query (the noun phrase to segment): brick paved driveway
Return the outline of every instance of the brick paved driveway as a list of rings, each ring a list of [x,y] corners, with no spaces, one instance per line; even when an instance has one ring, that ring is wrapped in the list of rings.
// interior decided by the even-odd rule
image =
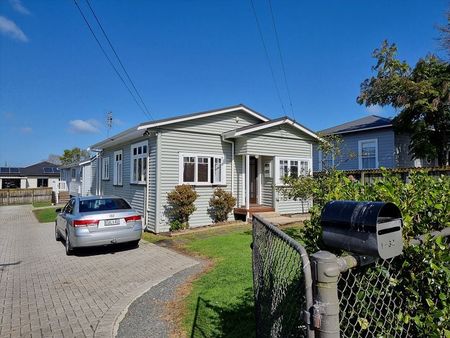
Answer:
[[[112,337],[113,327],[131,301],[153,286],[180,271],[197,264],[195,260],[166,249],[147,243],[141,243],[139,248],[133,249],[128,248],[84,250],[75,256],[66,256],[63,244],[55,241],[53,223],[39,224],[32,215],[30,206],[2,206],[0,210],[0,337]]]

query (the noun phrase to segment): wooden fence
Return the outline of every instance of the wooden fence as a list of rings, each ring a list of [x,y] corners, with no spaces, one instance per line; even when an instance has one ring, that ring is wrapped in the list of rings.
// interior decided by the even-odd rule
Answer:
[[[36,202],[52,202],[52,188],[30,188],[28,189],[0,189],[0,205],[28,204]]]

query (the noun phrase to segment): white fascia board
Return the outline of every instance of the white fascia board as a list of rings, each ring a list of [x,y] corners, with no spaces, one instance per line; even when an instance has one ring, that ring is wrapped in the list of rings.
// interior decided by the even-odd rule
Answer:
[[[135,128],[131,128],[119,134],[108,139],[102,141],[95,144],[90,147],[92,149],[97,149],[102,150],[105,148],[130,141],[134,139],[142,137],[143,135],[142,131],[139,131]]]
[[[226,109],[222,110],[219,110],[193,116],[189,116],[176,118],[164,121],[153,123],[146,124],[138,127],[137,130],[142,130],[161,126],[171,124],[202,118],[226,113],[236,111],[242,110],[255,117],[265,122],[269,121],[268,119],[257,113],[245,107],[234,107]]]
[[[269,123],[262,125],[255,125],[254,127],[250,128],[240,131],[231,131],[223,134],[225,138],[230,138],[237,137],[250,133],[268,128],[284,124],[289,124],[301,131],[314,138],[314,139],[321,140],[316,134],[312,132],[293,121],[289,119],[281,119],[283,120],[274,121],[273,123]]]

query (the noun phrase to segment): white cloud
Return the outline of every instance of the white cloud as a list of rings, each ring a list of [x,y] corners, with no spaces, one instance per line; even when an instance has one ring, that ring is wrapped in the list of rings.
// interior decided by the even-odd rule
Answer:
[[[21,127],[20,129],[21,133],[25,134],[29,134],[33,131],[31,127],[25,126],[26,127]]]
[[[73,133],[98,133],[100,132],[99,127],[98,129],[99,123],[95,120],[81,120],[77,119],[79,120],[73,120],[69,121],[70,127],[70,131]]]
[[[0,33],[13,39],[18,40],[22,42],[28,42],[28,38],[27,37],[21,29],[12,21],[5,17],[1,16],[0,17]]]
[[[32,13],[22,4],[21,0],[9,0],[11,7],[17,12],[25,15],[29,15]]]
[[[371,114],[379,114],[383,112],[383,107],[379,105],[373,105],[366,107],[366,111]]]

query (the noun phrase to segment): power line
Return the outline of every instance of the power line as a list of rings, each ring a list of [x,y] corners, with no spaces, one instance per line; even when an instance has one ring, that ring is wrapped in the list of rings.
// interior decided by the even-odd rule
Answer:
[[[263,35],[259,20],[256,11],[253,0],[250,0],[253,12],[257,26],[258,30],[263,46],[265,53],[269,66],[274,84],[277,94],[279,100],[283,111],[286,116],[286,112],[277,82],[271,61],[265,41]]]
[[[275,19],[272,6],[272,1],[268,0],[270,9],[273,26],[277,43],[277,48],[278,48],[280,60],[284,77],[284,80],[288,96],[292,116],[295,121],[295,116],[292,102],[291,97],[290,90],[288,84],[285,68],[285,66],[281,50],[281,46],[280,44],[278,32],[276,26]]]
[[[125,68],[121,60],[111,42],[101,23],[91,5],[89,0],[85,0],[89,8],[93,15],[101,30],[109,45],[117,59],[121,67],[136,93],[140,100],[140,101],[150,116],[152,115],[148,108],[139,92],[131,78],[129,74]]]
[[[74,0],[74,2],[84,20],[93,36],[101,50],[111,66],[126,88],[132,97],[135,102],[145,115],[149,115],[139,103],[122,76],[121,75],[113,63],[108,55],[100,42],[94,32],[86,17],[83,12],[79,6],[77,2],[77,0]]]

